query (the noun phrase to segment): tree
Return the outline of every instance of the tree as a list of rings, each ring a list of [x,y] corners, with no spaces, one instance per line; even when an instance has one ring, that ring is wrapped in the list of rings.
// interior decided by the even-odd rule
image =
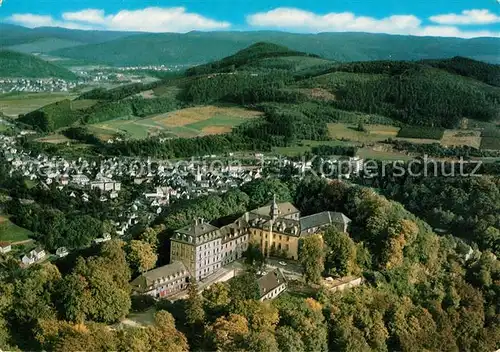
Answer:
[[[229,290],[231,301],[231,312],[240,312],[241,309],[244,309],[245,301],[248,300],[255,300],[259,298],[260,292],[258,284],[256,275],[251,272],[247,272],[242,275],[232,278],[229,282]]]
[[[175,321],[171,314],[165,311],[158,311],[155,316],[155,325],[147,328],[147,333],[149,337],[149,346],[151,347],[151,351],[180,352],[188,351],[189,348],[187,340],[185,336],[175,328]]]
[[[265,352],[279,352],[278,344],[275,337],[273,333],[269,331],[261,331],[259,332],[252,332],[245,340],[245,346],[248,351]]]
[[[307,282],[319,284],[321,280],[321,275],[324,269],[325,253],[323,238],[319,235],[313,235],[307,237],[302,240],[302,244],[299,255],[300,261],[304,269],[304,274]]]
[[[137,272],[141,273],[145,272],[154,268],[156,264],[158,258],[152,246],[148,243],[136,240],[131,240],[127,247],[127,259],[133,269]]]
[[[258,179],[245,184],[244,184],[241,189],[244,192],[250,197],[250,202],[249,206],[252,208],[256,208],[264,205],[272,199],[275,194],[277,199],[277,200],[281,202],[287,201],[291,201],[292,199],[290,192],[286,184],[277,179]]]
[[[242,315],[231,314],[227,317],[219,317],[209,329],[216,349],[220,351],[229,351],[238,350],[243,342],[244,342],[249,333],[248,322]]]
[[[331,275],[346,276],[352,274],[356,269],[356,245],[348,234],[338,231],[333,227],[326,230],[323,237],[327,246],[327,252],[325,265],[327,273]]]
[[[360,132],[368,132],[368,131],[363,122],[361,121],[360,121],[357,126],[356,130]]]
[[[245,258],[245,263],[249,266],[251,270],[257,272],[265,268],[266,262],[266,258],[260,249],[259,246],[253,243],[249,243],[248,247],[244,254]]]
[[[203,306],[203,298],[198,292],[197,284],[194,282],[190,282],[188,288],[188,297],[186,307],[186,319],[187,323],[193,326],[196,325],[203,325],[205,318],[205,312]]]
[[[119,349],[120,351],[129,352],[146,352],[151,351],[151,347],[149,339],[148,329],[136,328],[125,328],[118,331],[117,336],[118,340],[120,344]]]
[[[300,352],[305,350],[304,344],[303,344],[300,333],[294,329],[290,326],[280,326],[276,331],[276,338],[280,351],[287,352]]]
[[[205,299],[206,304],[209,309],[215,311],[220,311],[224,309],[230,302],[229,289],[227,283],[220,282],[212,285],[207,289],[203,290],[203,296]]]
[[[106,323],[113,323],[127,315],[131,306],[128,280],[124,286],[123,280],[128,272],[128,267],[123,268],[124,254],[119,252],[121,248],[117,242],[106,247],[101,250],[103,256],[91,257],[86,260],[79,258],[72,273],[65,278],[62,285],[63,308],[61,313],[70,321],[80,321],[91,320]]]
[[[150,227],[146,228],[139,236],[139,240],[143,242],[148,243],[156,252],[157,246],[158,248],[159,241],[158,237],[161,232],[165,231],[166,227],[162,224],[152,228]]]

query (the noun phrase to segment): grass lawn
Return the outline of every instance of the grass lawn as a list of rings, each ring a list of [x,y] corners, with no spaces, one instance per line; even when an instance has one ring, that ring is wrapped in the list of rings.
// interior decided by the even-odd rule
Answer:
[[[10,221],[8,217],[4,216],[0,216],[0,242],[15,242],[29,240],[29,236],[31,232],[27,230],[16,225]]]
[[[18,93],[9,93],[0,95],[0,112],[1,112],[8,116],[16,117],[20,114],[24,114],[40,108],[46,105],[51,104],[66,99],[73,99],[75,96],[68,93],[24,93],[20,92]]]
[[[357,125],[353,124],[335,123],[331,123],[327,125],[331,137],[337,139],[347,139],[354,142],[365,143],[373,143],[396,137],[400,129],[399,127],[387,125],[365,125],[366,132],[358,131],[357,129]]]
[[[355,143],[336,140],[328,141],[301,140],[302,141],[293,146],[285,147],[277,147],[273,148],[273,154],[277,154],[285,156],[295,156],[307,152],[311,152],[312,148],[316,146],[322,145],[337,146],[341,145],[342,146],[351,146],[357,144]]]
[[[402,153],[385,151],[379,151],[368,148],[362,148],[358,150],[357,156],[363,159],[385,160],[392,161],[400,160],[407,161],[413,159],[411,156],[406,155]]]

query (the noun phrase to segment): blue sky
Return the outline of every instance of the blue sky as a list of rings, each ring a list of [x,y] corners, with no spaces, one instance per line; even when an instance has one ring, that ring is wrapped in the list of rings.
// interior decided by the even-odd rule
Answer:
[[[428,35],[460,37],[500,36],[500,0],[425,0],[415,1],[393,0],[331,0],[325,1],[311,0],[307,1],[287,0],[190,0],[186,1],[180,0],[71,0],[67,1],[55,0],[0,0],[3,4],[0,8],[0,20],[30,27],[45,26],[56,26],[84,29],[135,30],[154,32],[185,32],[193,30],[248,30],[269,29],[308,33],[354,31],[397,34]]]

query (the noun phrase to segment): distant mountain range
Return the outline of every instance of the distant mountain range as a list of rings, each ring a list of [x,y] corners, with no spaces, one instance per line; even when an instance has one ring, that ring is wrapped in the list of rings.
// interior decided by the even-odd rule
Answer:
[[[319,55],[324,58],[343,62],[352,61],[393,60],[414,60],[444,58],[460,56],[493,63],[500,63],[500,38],[483,38],[469,39],[430,37],[421,37],[379,34],[357,33],[336,33],[302,34],[268,31],[234,32],[192,32],[184,34],[170,33],[153,34],[148,33],[73,30],[47,27],[31,29],[18,26],[0,24],[0,47],[27,53],[41,52],[60,57],[92,63],[100,63],[120,66],[125,65],[192,64],[199,64],[221,59],[255,43],[265,41],[287,46],[293,50]]]
[[[3,78],[59,78],[69,80],[76,80],[77,76],[69,70],[36,57],[37,56],[17,52],[4,50],[0,50],[0,77]]]

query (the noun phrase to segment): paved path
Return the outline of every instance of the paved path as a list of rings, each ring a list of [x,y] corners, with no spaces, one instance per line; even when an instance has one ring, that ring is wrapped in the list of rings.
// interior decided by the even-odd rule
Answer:
[[[35,241],[33,239],[29,239],[27,240],[26,240],[14,242],[11,243],[11,246],[14,246],[26,244],[33,242]]]

